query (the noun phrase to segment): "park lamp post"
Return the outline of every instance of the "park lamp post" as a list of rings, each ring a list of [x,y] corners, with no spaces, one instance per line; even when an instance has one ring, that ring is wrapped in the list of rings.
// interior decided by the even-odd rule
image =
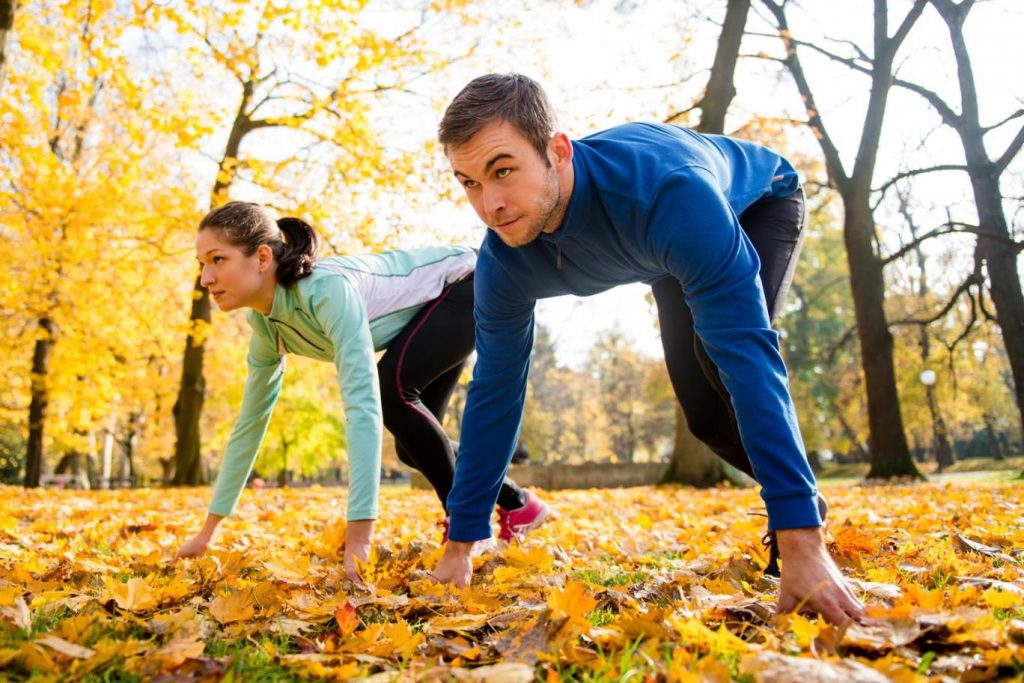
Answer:
[[[953,454],[949,441],[945,423],[939,411],[933,390],[937,380],[937,374],[932,369],[926,369],[920,373],[919,379],[925,387],[932,422],[933,440],[938,472],[942,472],[945,467],[951,466],[954,462]]]

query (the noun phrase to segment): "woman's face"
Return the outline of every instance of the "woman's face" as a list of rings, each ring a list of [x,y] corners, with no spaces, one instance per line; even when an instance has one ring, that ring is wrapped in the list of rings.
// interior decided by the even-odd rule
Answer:
[[[198,233],[196,243],[196,257],[202,267],[200,284],[209,289],[212,297],[222,311],[229,311],[244,307],[251,307],[264,285],[273,258],[269,247],[262,245],[251,256],[246,256],[241,248],[223,239],[221,233],[214,229],[204,229]]]

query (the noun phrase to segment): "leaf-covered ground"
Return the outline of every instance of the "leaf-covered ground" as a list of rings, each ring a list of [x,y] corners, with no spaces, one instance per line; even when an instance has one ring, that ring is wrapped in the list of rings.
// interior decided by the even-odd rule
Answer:
[[[840,631],[809,616],[773,617],[776,583],[762,576],[766,555],[760,542],[765,522],[756,492],[744,490],[697,491],[675,487],[547,493],[556,515],[526,541],[479,557],[473,586],[463,591],[441,589],[423,578],[440,555],[439,504],[425,491],[385,491],[375,556],[365,571],[375,590],[360,590],[342,578],[343,498],[338,489],[246,491],[236,517],[224,524],[218,550],[203,558],[175,563],[168,558],[200,526],[207,490],[153,490],[81,493],[0,488],[0,677],[40,680],[276,680],[367,677],[377,680],[656,680],[883,681],[1021,679],[1024,663],[1024,483],[829,487],[831,550],[871,607],[872,623]]]

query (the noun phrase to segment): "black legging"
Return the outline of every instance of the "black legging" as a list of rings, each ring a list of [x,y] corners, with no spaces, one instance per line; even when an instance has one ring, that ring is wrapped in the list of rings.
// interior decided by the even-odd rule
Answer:
[[[456,452],[442,425],[445,412],[466,360],[473,350],[475,342],[475,325],[473,317],[473,280],[470,276],[445,288],[436,299],[427,303],[391,342],[378,364],[384,426],[394,435],[398,458],[405,464],[421,472],[430,482],[444,507],[453,482]],[[525,492],[506,476],[496,501],[500,507],[510,510],[519,508],[526,503]]]
[[[666,363],[672,385],[686,417],[690,431],[728,463],[754,478],[753,469],[741,441],[732,403],[718,371],[695,332],[692,316],[680,283],[673,277],[665,277],[655,282],[651,287],[657,306]],[[787,198],[759,200],[739,216],[739,222],[761,260],[760,275],[770,319],[774,319],[782,307],[791,282],[804,235],[804,201],[802,189]]]

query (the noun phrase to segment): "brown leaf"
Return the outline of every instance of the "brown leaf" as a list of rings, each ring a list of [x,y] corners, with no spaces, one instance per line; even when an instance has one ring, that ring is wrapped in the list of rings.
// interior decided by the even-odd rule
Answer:
[[[439,635],[445,632],[451,632],[469,634],[476,632],[484,628],[492,618],[487,614],[465,614],[448,617],[437,617],[431,620],[429,624],[423,631],[428,635]]]
[[[757,683],[792,683],[796,681],[804,681],[818,683],[889,683],[890,679],[878,671],[855,661],[835,661],[793,657],[771,652],[762,652],[745,655],[741,661],[740,668],[742,672],[752,675]]]
[[[1015,559],[1001,552],[1000,549],[969,539],[958,533],[953,536],[954,546],[960,551],[979,553],[994,558],[1013,564],[1017,563]]]
[[[534,680],[534,666],[521,663],[501,663],[493,665],[479,667],[472,670],[470,680],[482,683],[529,683]]]
[[[72,643],[57,636],[51,635],[47,635],[34,641],[39,644],[45,645],[69,657],[80,659],[89,659],[95,654],[95,650]]]
[[[847,629],[841,643],[846,646],[879,653],[910,644],[920,637],[924,630],[915,620],[901,620],[899,621],[888,621],[871,624],[861,624],[853,623]]]
[[[550,643],[569,620],[568,616],[553,619],[551,610],[545,609],[517,628],[513,628],[492,642],[494,649],[506,660],[512,662],[522,662],[532,666],[537,663],[537,652],[547,652],[550,648]]]

